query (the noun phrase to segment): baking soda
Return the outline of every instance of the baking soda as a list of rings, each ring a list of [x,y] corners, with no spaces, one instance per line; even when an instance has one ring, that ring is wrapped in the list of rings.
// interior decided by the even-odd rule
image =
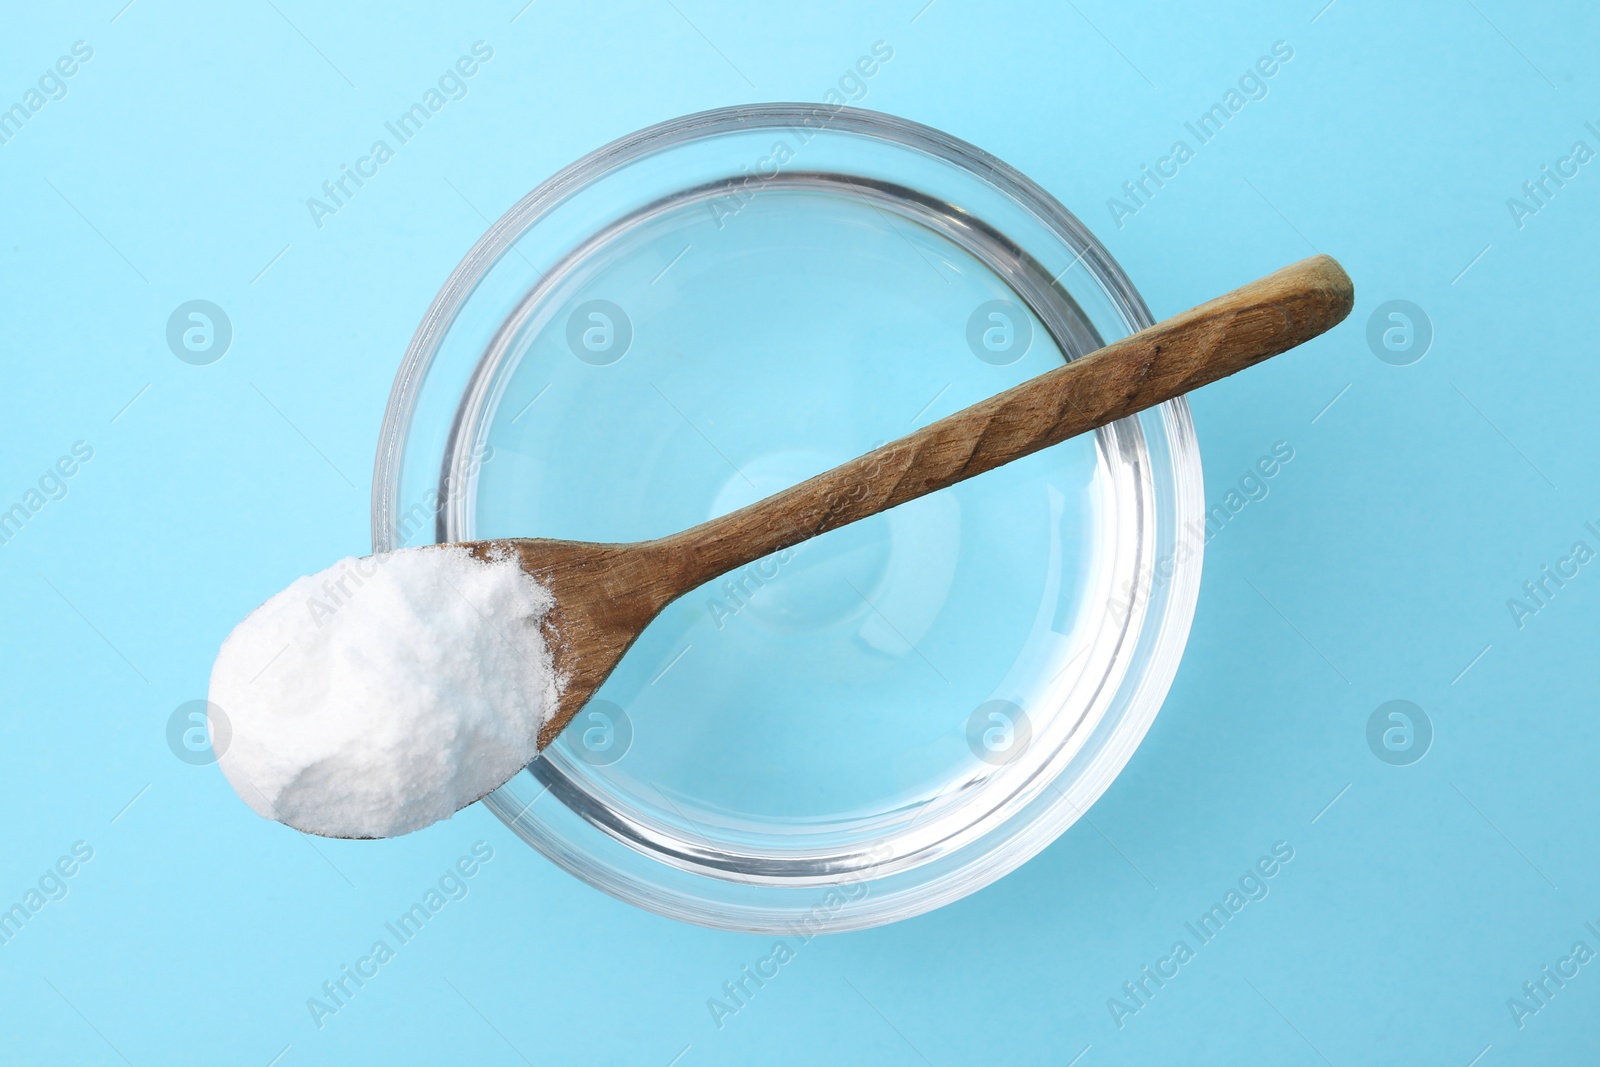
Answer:
[[[251,613],[224,641],[213,668],[208,701],[226,718],[232,734],[218,761],[229,783],[254,811],[307,832],[336,837],[366,838],[402,835],[447,817],[504,783],[537,756],[537,733],[555,708],[560,688],[540,624],[554,602],[550,592],[521,570],[513,553],[484,562],[457,545],[406,549],[370,557],[345,559],[318,574],[299,579]]]

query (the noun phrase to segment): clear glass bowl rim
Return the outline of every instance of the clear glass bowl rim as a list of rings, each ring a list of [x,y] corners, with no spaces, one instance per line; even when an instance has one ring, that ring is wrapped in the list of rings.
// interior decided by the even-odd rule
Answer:
[[[660,151],[704,137],[743,130],[798,125],[824,114],[824,129],[884,140],[932,155],[973,175],[1017,204],[1081,252],[1077,258],[1132,333],[1154,322],[1143,300],[1109,252],[1071,212],[1026,176],[983,150],[932,127],[875,111],[804,103],[767,103],[714,109],[670,119],[623,136],[558,170],[506,211],[473,245],[436,294],[409,343],[390,393],[379,436],[371,499],[374,552],[394,548],[405,446],[420,393],[443,339],[483,278],[520,237],[574,193],[612,172]],[[1110,742],[1101,746],[1093,782],[1068,783],[1076,802],[1057,789],[1057,802],[1037,801],[1013,817],[1031,824],[976,858],[977,862],[916,887],[841,913],[826,929],[832,931],[865,928],[921,914],[972,893],[1021,865],[1059,836],[1108,788],[1147,732],[1177,670],[1198,597],[1204,540],[1193,541],[1185,555],[1175,549],[1204,509],[1198,445],[1186,403],[1181,397],[1142,414],[1147,441],[1157,429],[1169,454],[1170,484],[1157,484],[1154,492],[1170,494],[1171,520],[1157,528],[1156,559],[1171,566],[1159,589],[1151,592],[1143,629],[1155,628],[1151,640],[1140,634],[1141,654],[1120,686],[1133,689]],[[487,805],[515,832],[574,875],[617,898],[667,916],[707,926],[744,931],[782,932],[793,928],[793,910],[729,905],[728,901],[698,900],[638,882],[637,877],[535,842],[491,796]]]

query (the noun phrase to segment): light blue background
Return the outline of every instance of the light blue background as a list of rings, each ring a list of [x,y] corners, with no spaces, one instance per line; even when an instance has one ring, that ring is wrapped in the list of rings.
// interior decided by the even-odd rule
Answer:
[[[1600,566],[1590,564],[1519,630],[1505,602],[1600,520],[1596,274],[1600,165],[1590,164],[1519,230],[1505,201],[1600,123],[1597,14],[1585,5],[1474,0],[1205,5],[906,2],[735,6],[696,0],[380,5],[110,1],[6,6],[0,38],[0,105],[9,105],[79,39],[95,56],[0,152],[2,364],[0,509],[81,439],[95,456],[0,552],[0,627],[5,649],[0,900],[9,905],[80,839],[95,855],[0,953],[5,1061],[88,1064],[539,1063],[1007,1063],[1543,1064],[1580,1062],[1600,1048],[1600,964],[1590,964],[1520,1029],[1505,1003],[1600,921],[1595,706]],[[578,883],[523,846],[480,806],[425,832],[381,844],[311,841],[248,813],[215,770],[174,759],[163,732],[174,707],[203,695],[217,642],[247,610],[295,576],[367,547],[369,474],[382,407],[401,352],[439,284],[491,219],[560,166],[620,134],[681,113],[754,100],[817,99],[879,38],[896,49],[862,104],[944,128],[1014,163],[1087,220],[1163,317],[1318,249],[1338,256],[1358,283],[1353,317],[1325,339],[1192,398],[1213,500],[1281,440],[1296,457],[1210,544],[1194,632],[1170,697],[1143,747],[1090,816],[1016,874],[943,911],[888,928],[813,941],[720,1030],[705,1004],[772,940],[706,931],[630,909]],[[469,87],[319,231],[304,200],[479,38],[496,51]],[[464,901],[451,904],[319,1031],[305,1004],[477,840],[495,849]],[[1252,904],[1120,1030],[1106,1004],[1278,840],[1296,853]],[[1115,227],[1105,203],[1280,39],[1295,57],[1138,215]],[[226,307],[236,334],[225,359],[202,368],[177,361],[163,339],[168,314],[195,297]],[[1381,763],[1364,738],[1372,709],[1396,697],[1418,702],[1437,730],[1431,752],[1411,767]],[[1390,298],[1421,304],[1437,332],[1424,360],[1396,368],[1368,350],[1366,319]]]

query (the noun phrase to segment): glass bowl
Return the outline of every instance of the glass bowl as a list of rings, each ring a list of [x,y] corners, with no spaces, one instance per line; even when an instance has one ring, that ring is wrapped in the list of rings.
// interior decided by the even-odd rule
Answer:
[[[428,309],[396,378],[382,429],[373,487],[374,549],[509,535],[626,542],[664,535],[742,506],[1151,323],[1150,313],[1122,271],[1082,224],[1039,187],[985,152],[923,125],[853,108],[777,103],[691,114],[624,137],[560,171],[511,208],[470,250]],[[1042,850],[1102,794],[1147,731],[1175,673],[1198,596],[1203,502],[1199,456],[1187,409],[1181,399],[743,568],[670,604],[561,738],[486,803],[514,832],[565,869],[615,897],[675,918],[735,931],[814,932],[862,928],[913,916],[976,891]]]

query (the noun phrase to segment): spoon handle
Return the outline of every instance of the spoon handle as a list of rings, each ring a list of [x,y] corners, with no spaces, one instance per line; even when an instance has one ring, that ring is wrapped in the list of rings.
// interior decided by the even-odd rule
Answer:
[[[790,546],[974,476],[1158,404],[1246,368],[1314,338],[1344,319],[1353,305],[1353,283],[1335,259],[1321,254],[1291,265],[998,394],[775,495],[654,543],[677,560],[689,585],[696,584]]]

